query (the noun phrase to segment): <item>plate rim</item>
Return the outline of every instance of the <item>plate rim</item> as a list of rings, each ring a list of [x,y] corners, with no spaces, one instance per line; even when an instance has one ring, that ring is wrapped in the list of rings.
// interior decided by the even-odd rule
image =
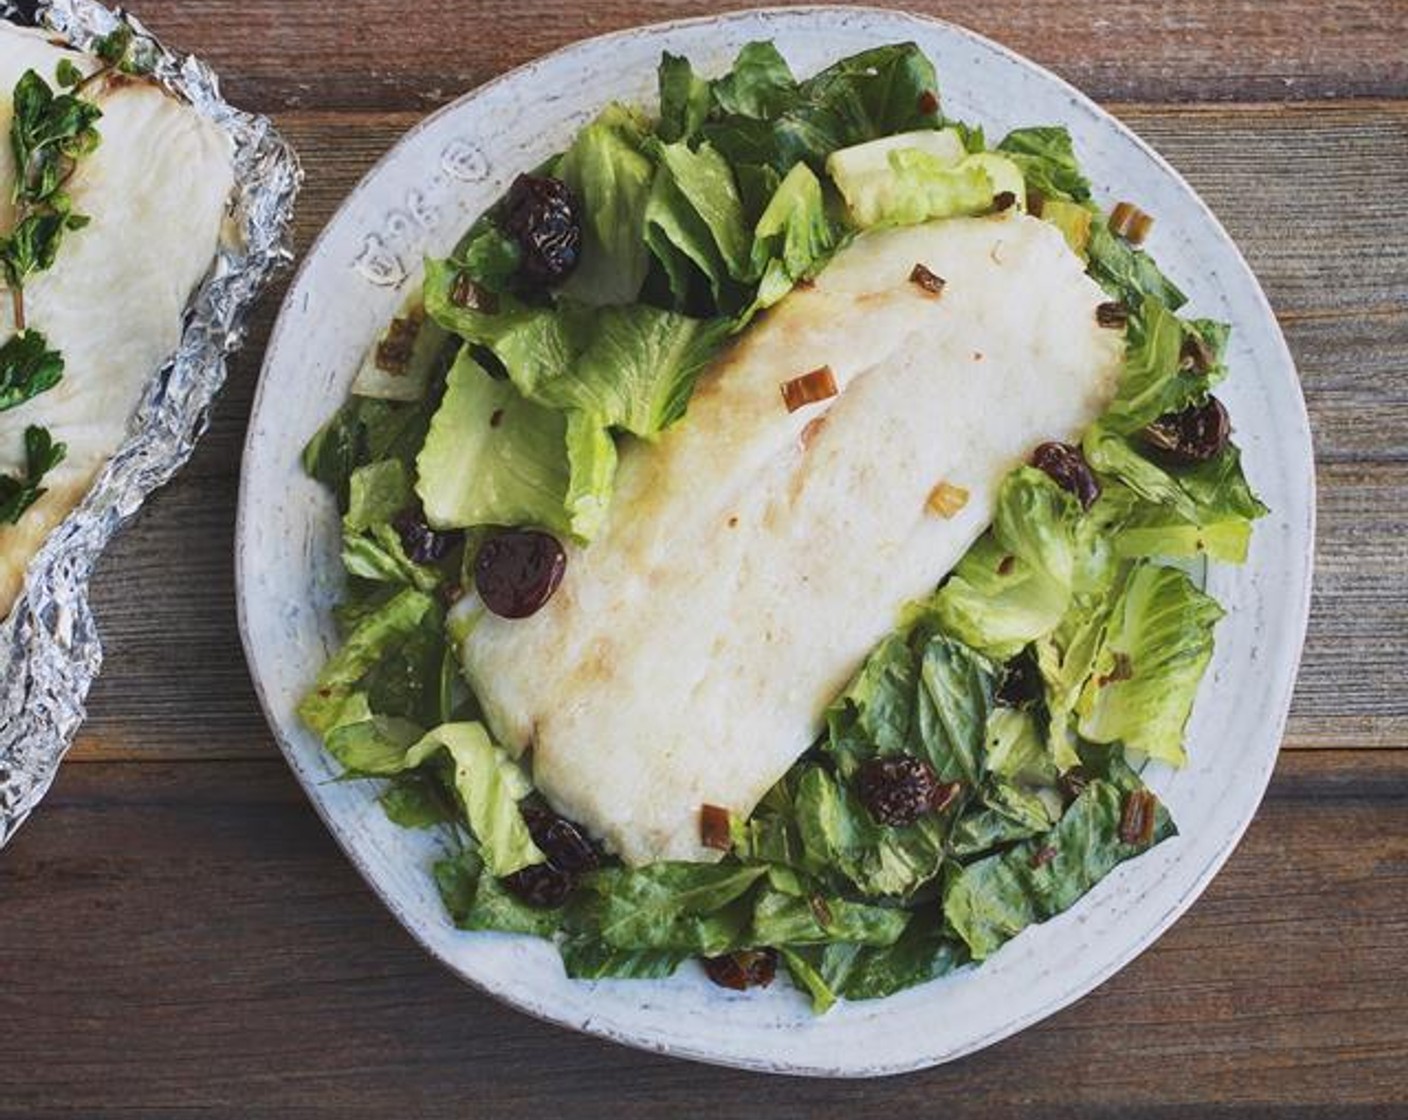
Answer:
[[[953,21],[907,10],[864,5],[803,4],[794,6],[767,5],[630,26],[568,42],[488,79],[420,119],[396,139],[347,193],[303,255],[280,306],[266,346],[242,448],[235,531],[235,596],[241,644],[261,710],[284,759],[328,832],[379,901],[432,959],[454,976],[506,1006],[552,1024],[642,1050],[717,1066],[776,1074],[822,1078],[881,1077],[913,1072],[952,1062],[1001,1041],[1053,1015],[1099,988],[1157,941],[1198,900],[1238,846],[1264,798],[1281,749],[1304,648],[1314,576],[1317,498],[1313,434],[1295,362],[1270,302],[1238,245],[1202,197],[1166,159],[1124,122],[1064,78],[1017,51]],[[1299,462],[1306,506],[1297,595],[1285,597],[1284,606],[1293,606],[1293,655],[1282,654],[1293,666],[1274,695],[1276,749],[1265,752],[1244,784],[1256,790],[1248,810],[1182,895],[1163,914],[1090,976],[1055,992],[1039,1006],[1003,1022],[1000,1027],[937,1055],[857,1066],[721,1054],[590,1019],[583,1022],[540,1001],[512,992],[512,982],[496,984],[464,972],[444,954],[373,872],[322,800],[314,795],[274,711],[254,653],[249,616],[250,583],[245,570],[252,502],[250,469],[256,438],[255,418],[260,416],[271,381],[266,377],[292,320],[286,313],[303,294],[302,285],[340,217],[413,139],[484,95],[549,62],[618,39],[749,20],[760,16],[783,21],[858,16],[901,24],[920,24],[993,52],[1054,84],[1074,102],[1135,146],[1194,203],[1212,233],[1222,241],[1267,324],[1276,359],[1292,373],[1294,417],[1310,453]]]

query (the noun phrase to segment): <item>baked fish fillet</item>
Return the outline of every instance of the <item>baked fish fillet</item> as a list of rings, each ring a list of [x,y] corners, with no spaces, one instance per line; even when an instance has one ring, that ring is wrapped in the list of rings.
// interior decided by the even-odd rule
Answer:
[[[23,431],[30,424],[48,427],[54,439],[67,444],[67,458],[45,478],[46,493],[13,525],[0,525],[0,617],[9,612],[22,583],[25,567],[47,535],[85,495],[98,472],[125,438],[130,418],[150,378],[178,344],[185,304],[213,261],[233,186],[232,156],[227,138],[209,121],[150,82],[125,80],[98,95],[100,147],[81,160],[68,188],[75,210],[92,218],[89,226],[66,234],[53,267],[31,278],[25,289],[26,320],[66,359],[64,377],[54,388],[0,415],[0,469],[17,472],[23,467]],[[0,134],[9,135],[14,84],[31,68],[53,85],[56,63],[67,56],[87,74],[98,67],[95,59],[51,45],[43,34],[0,24]],[[0,231],[12,227],[15,168],[9,143],[0,143]],[[0,295],[0,342],[14,332],[13,314],[8,292]]]
[[[1114,391],[1122,363],[1123,333],[1096,326],[1096,307],[1106,298],[1053,226],[1014,213],[866,234],[840,253],[810,288],[797,290],[750,328],[701,380],[684,420],[653,445],[633,441],[624,451],[608,522],[591,546],[570,551],[564,582],[544,610],[521,622],[483,614],[464,641],[463,662],[493,731],[514,752],[531,749],[535,783],[560,811],[587,827],[629,863],[716,858],[700,844],[700,807],[709,803],[745,816],[821,731],[823,712],[879,640],[894,628],[900,606],[931,591],[990,522],[998,483],[1039,441],[1073,438],[1100,413]],[[824,365],[833,372],[839,395],[788,413],[781,384]],[[968,490],[967,505],[947,519],[925,507],[938,482]],[[947,282],[937,298],[908,278],[918,262]]]

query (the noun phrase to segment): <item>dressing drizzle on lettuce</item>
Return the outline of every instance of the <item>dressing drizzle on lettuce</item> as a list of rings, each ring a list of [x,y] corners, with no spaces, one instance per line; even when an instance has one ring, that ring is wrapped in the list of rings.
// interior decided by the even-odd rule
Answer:
[[[348,591],[336,614],[343,639],[299,709],[349,776],[382,780],[381,805],[398,825],[439,830],[447,847],[433,874],[456,926],[553,938],[571,977],[665,978],[689,958],[771,948],[820,1013],[840,999],[877,999],[987,958],[1018,933],[1069,908],[1115,867],[1174,834],[1175,825],[1136,770],[1146,761],[1182,765],[1184,733],[1222,611],[1185,570],[1197,558],[1242,562],[1260,505],[1245,480],[1236,446],[1192,466],[1162,458],[1139,435],[1153,420],[1202,402],[1225,373],[1226,325],[1177,315],[1186,298],[1147,255],[1110,232],[1062,127],[1020,128],[989,148],[981,130],[941,118],[933,67],[912,43],[867,50],[800,82],[771,43],[751,43],[722,78],[703,80],[682,57],[661,59],[659,120],[612,104],[539,171],[565,180],[582,207],[582,257],[570,278],[547,297],[518,286],[519,250],[492,207],[446,261],[428,261],[422,303],[404,312],[417,333],[407,378],[370,377],[308,445],[303,464],[338,497]],[[732,819],[723,861],[624,867],[605,857],[558,906],[529,906],[510,878],[546,860],[522,812],[540,801],[526,772],[491,739],[458,668],[446,593],[467,584],[478,535],[495,526],[537,526],[587,543],[609,508],[619,447],[653,438],[686,417],[694,380],[734,333],[821,269],[859,231],[1008,208],[1030,209],[1057,227],[1100,285],[1128,311],[1126,368],[1116,398],[1083,441],[1102,493],[1088,510],[1039,469],[1019,467],[1001,484],[994,522],[929,598],[913,605],[826,713],[826,731],[745,820]],[[908,825],[879,824],[857,790],[866,763],[900,757],[923,760],[954,795]],[[421,537],[406,538],[406,511],[425,519]]]

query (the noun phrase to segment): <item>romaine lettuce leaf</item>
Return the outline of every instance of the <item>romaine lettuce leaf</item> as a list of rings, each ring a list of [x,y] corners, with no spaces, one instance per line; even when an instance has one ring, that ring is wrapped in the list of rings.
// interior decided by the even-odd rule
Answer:
[[[818,171],[831,151],[868,140],[938,124],[937,114],[925,110],[926,95],[936,98],[937,88],[933,65],[914,43],[906,43],[871,49],[841,61],[798,84],[790,97],[770,95],[765,106],[770,111],[766,119],[738,113],[723,113],[703,126],[702,133],[732,164],[768,165],[784,176],[796,163],[805,161]]]
[[[673,188],[672,192],[659,195],[647,209],[646,221],[658,225],[661,199],[666,200],[671,208],[682,209],[692,231],[691,243],[704,240],[699,233],[701,227],[708,240],[699,248],[713,263],[703,271],[722,282],[724,274],[738,280],[746,280],[750,271],[750,239],[738,187],[729,161],[706,142],[696,150],[683,143],[665,144],[656,142],[651,148],[660,164],[659,177]]]
[[[644,305],[601,309],[596,315],[590,342],[572,365],[558,371],[554,377],[518,386],[532,399],[553,408],[578,410],[599,426],[618,428],[649,440],[683,416],[696,379],[718,351],[731,329],[727,320],[699,320]]]
[[[729,905],[741,899],[766,871],[762,866],[744,867],[728,864],[661,862],[637,868],[607,867],[588,875],[582,883],[591,897],[572,920],[576,933],[591,936],[608,946],[624,950],[661,949],[715,956],[740,946],[750,917],[749,908]]]
[[[406,463],[396,459],[386,459],[360,467],[351,474],[349,482],[349,506],[344,518],[344,528],[356,531],[366,530],[391,521],[414,501],[414,496],[411,475]]]
[[[1015,162],[1023,174],[1027,185],[1051,199],[1063,199],[1080,202],[1090,198],[1090,183],[1081,170],[1076,159],[1070,135],[1066,128],[1061,126],[1040,126],[1013,130],[999,144],[996,149]]]
[[[1081,511],[1077,500],[1037,469],[1021,466],[1001,483],[993,526],[962,559],[932,600],[933,614],[944,631],[969,646],[998,660],[1007,660],[1031,642],[1053,631],[1070,605],[1076,571],[1076,523]]]
[[[538,525],[562,533],[578,530],[564,504],[570,481],[565,414],[525,399],[509,382],[493,379],[465,348],[448,374],[446,391],[417,460],[417,489],[428,521],[434,528],[458,528],[485,525]]]
[[[1009,190],[1017,200],[1025,197],[1022,176],[1016,165],[1004,157],[990,153],[967,154],[956,162],[916,147],[902,147],[887,152],[888,174],[864,174],[852,179],[837,174],[837,153],[827,163],[846,202],[852,223],[861,229],[918,224],[935,219],[984,213],[992,209],[996,194]]]
[[[848,785],[834,778],[819,766],[808,766],[799,777],[795,801],[796,821],[809,870],[820,876],[839,872],[863,894],[872,897],[909,895],[938,874],[944,858],[944,842],[953,814],[927,815],[910,825],[901,827],[881,826],[871,816]]]
[[[662,979],[672,975],[689,955],[685,952],[670,950],[625,950],[609,946],[590,936],[568,936],[559,946],[566,974],[573,979],[591,980],[608,979]]]
[[[1121,300],[1131,307],[1137,307],[1144,296],[1148,295],[1174,311],[1187,302],[1187,296],[1164,275],[1146,252],[1134,248],[1111,232],[1102,215],[1091,227],[1087,247],[1089,273],[1113,298]]]
[[[945,637],[920,632],[894,634],[879,645],[827,714],[828,736],[825,745],[844,775],[850,776],[865,758],[904,753],[927,760],[942,781],[975,781],[993,694],[993,666],[984,658]]]
[[[709,111],[711,103],[711,84],[696,75],[688,59],[664,51],[658,70],[660,117],[656,130],[658,137],[665,143],[691,140],[697,133]]]
[[[713,100],[722,113],[764,120],[772,119],[791,105],[796,99],[797,84],[788,65],[771,41],[759,41],[747,44],[741,49],[730,71],[712,83]]]
[[[324,665],[313,687],[299,705],[299,715],[308,726],[324,735],[347,716],[343,706],[355,694],[362,679],[384,658],[391,655],[412,635],[424,626],[438,627],[440,613],[434,597],[409,586],[362,619]]]
[[[904,931],[910,917],[907,911],[860,903],[818,893],[803,897],[776,890],[763,890],[756,896],[748,941],[757,946],[800,946],[838,942],[882,946],[892,945]]]
[[[1134,441],[1098,423],[1086,434],[1082,450],[1095,471],[1119,480],[1147,503],[1133,507],[1114,541],[1116,552],[1128,556],[1152,555],[1183,556],[1205,554],[1215,559],[1236,563],[1244,561],[1250,534],[1250,522],[1264,515],[1267,509],[1253,494],[1241,468],[1240,450],[1232,443],[1210,461],[1190,466],[1168,467],[1154,461]]]
[[[785,296],[796,283],[816,274],[837,246],[838,237],[827,215],[820,181],[807,165],[799,163],[782,181],[763,212],[755,228],[750,261],[752,274],[760,278],[753,309],[769,307]]]
[[[945,884],[943,909],[950,929],[964,942],[973,959],[982,961],[1031,924],[1044,921],[1070,907],[1120,863],[1139,854],[1173,833],[1172,823],[1162,805],[1158,805],[1153,839],[1149,845],[1127,844],[1119,836],[1126,794],[1108,781],[1092,781],[1080,794],[1053,829],[1004,852],[955,869]]]
[[[1177,766],[1186,762],[1182,736],[1199,683],[1213,652],[1213,626],[1225,613],[1215,601],[1197,589],[1183,571],[1146,563],[1135,568],[1114,609],[1077,705],[1080,735],[1095,743],[1119,742],[1150,757]]]
[[[654,162],[640,150],[648,127],[626,108],[613,104],[579,133],[558,166],[558,173],[578,199],[582,218],[582,246],[577,265],[561,290],[563,297],[594,305],[628,304],[638,298],[650,259],[644,240],[645,211],[655,173]]]
[[[944,928],[938,904],[931,904],[915,912],[900,937],[890,946],[880,947],[834,942],[821,951],[819,976],[832,996],[853,1000],[881,998],[939,977],[967,962],[967,952]]]

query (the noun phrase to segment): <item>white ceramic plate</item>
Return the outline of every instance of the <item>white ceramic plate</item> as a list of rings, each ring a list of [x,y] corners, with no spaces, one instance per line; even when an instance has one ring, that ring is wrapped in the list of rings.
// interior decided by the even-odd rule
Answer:
[[[314,246],[287,298],[268,350],[245,451],[237,541],[240,621],[251,672],[277,740],[317,809],[361,873],[411,934],[455,972],[530,1014],[636,1046],[723,1064],[810,1075],[877,1075],[930,1066],[976,1050],[1055,1012],[1098,985],[1145,948],[1192,903],[1231,851],[1259,804],[1278,749],[1305,630],[1313,537],[1313,470],[1308,422],[1293,365],[1263,294],[1228,236],[1186,183],[1134,135],[1061,80],[1004,49],[951,25],[877,9],[819,8],[750,12],[638,29],[577,44],[496,80],[440,111],[411,131],[355,189]],[[784,983],[764,992],[733,994],[709,984],[693,964],[669,981],[570,982],[550,945],[532,939],[457,932],[446,917],[428,872],[436,841],[389,824],[375,802],[375,783],[331,783],[336,771],[294,709],[335,641],[328,613],[340,579],[333,502],[299,468],[298,451],[345,396],[361,357],[417,276],[424,254],[446,254],[465,228],[521,172],[566,146],[577,129],[612,98],[651,105],[661,50],[687,55],[705,75],[724,71],[740,46],[757,38],[774,40],[800,75],[868,46],[913,39],[936,61],[945,114],[983,124],[993,138],[1020,124],[1064,123],[1101,200],[1133,199],[1158,218],[1150,247],[1165,270],[1192,295],[1191,311],[1235,324],[1225,391],[1253,483],[1274,512],[1258,525],[1247,566],[1213,570],[1209,588],[1229,610],[1190,726],[1190,767],[1148,775],[1180,825],[1181,835],[1110,875],[1070,912],[1022,934],[986,964],[885,1000],[843,1005],[820,1019]]]

